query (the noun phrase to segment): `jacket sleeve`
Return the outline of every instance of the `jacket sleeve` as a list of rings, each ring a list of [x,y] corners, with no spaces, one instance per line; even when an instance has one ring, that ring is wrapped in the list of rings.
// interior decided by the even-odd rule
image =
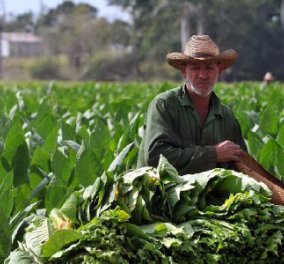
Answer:
[[[181,139],[174,129],[176,123],[168,105],[166,101],[160,98],[154,100],[150,105],[148,110],[145,135],[144,136],[144,160],[146,165],[156,167],[158,164],[160,154],[166,157],[171,164],[176,168],[181,175],[189,173],[193,173],[212,169],[216,167],[216,151],[214,146],[206,146],[202,147],[193,145],[182,149],[182,144]]]

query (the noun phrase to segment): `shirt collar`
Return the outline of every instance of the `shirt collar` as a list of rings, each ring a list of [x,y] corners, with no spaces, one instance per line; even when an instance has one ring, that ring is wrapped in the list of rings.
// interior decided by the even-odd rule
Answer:
[[[182,106],[188,106],[193,109],[194,109],[194,107],[190,97],[186,89],[186,85],[185,84],[181,86],[179,91],[178,98]],[[223,117],[222,105],[219,99],[216,95],[215,92],[213,92],[211,97],[210,104],[210,111],[213,110],[214,114],[214,115],[218,115],[222,117]]]

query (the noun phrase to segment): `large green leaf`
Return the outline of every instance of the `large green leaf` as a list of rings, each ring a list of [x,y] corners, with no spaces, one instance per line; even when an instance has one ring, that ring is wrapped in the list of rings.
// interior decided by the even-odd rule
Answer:
[[[10,253],[9,258],[6,259],[4,263],[5,264],[10,264],[14,263],[23,264],[29,264],[33,263],[33,257],[27,252],[22,251],[18,250],[19,251],[14,251]]]
[[[49,171],[49,165],[50,157],[50,153],[47,152],[43,147],[39,146],[35,149],[35,150],[32,157],[31,163],[32,165],[40,168],[47,172]]]
[[[41,252],[42,248],[42,246],[50,237],[54,231],[54,229],[51,224],[51,223],[48,219],[44,217],[40,217],[36,216],[37,217],[33,218],[32,222],[29,226],[29,228],[26,233],[25,236],[25,241],[27,248],[35,254],[39,256]]]
[[[169,162],[163,155],[160,155],[159,163],[157,169],[160,175],[161,181],[166,182],[164,183],[170,182],[174,182],[178,183],[182,182],[182,180],[179,176],[177,171]]]
[[[238,119],[241,125],[242,131],[244,137],[247,137],[247,135],[249,132],[252,126],[252,123],[249,117],[249,113],[244,111],[238,111],[237,114]]]
[[[272,138],[268,140],[268,141],[263,147],[260,153],[259,159],[260,157],[260,162],[264,168],[270,172],[270,173],[274,174],[274,164],[277,159],[278,147],[278,146],[277,142],[273,139]]]
[[[9,224],[9,216],[8,218],[4,212],[3,212],[1,208],[0,209],[0,251],[0,263],[3,263],[5,258],[7,257],[10,252],[11,248],[11,232]]]
[[[23,184],[28,181],[28,175],[29,161],[30,163],[29,156],[29,151],[26,143],[24,141],[24,143],[18,146],[14,159],[13,163],[14,177],[14,184],[15,186],[19,186],[22,184]]]
[[[80,126],[76,131],[76,138],[81,138],[82,140],[83,141],[89,145],[90,140],[90,136],[89,127],[88,127],[84,125],[82,126]]]
[[[99,118],[95,120],[95,122],[94,127],[90,135],[90,145],[92,149],[97,155],[99,157],[103,157],[104,153],[108,150],[108,147],[112,139],[111,133],[110,132],[108,128],[106,123],[104,122]]]
[[[137,112],[132,118],[130,121],[129,134],[129,138],[132,140],[134,140],[135,137],[137,137],[137,133],[139,129],[139,127],[143,125],[143,120],[141,112]]]
[[[97,158],[90,148],[85,147],[84,143],[82,143],[82,144],[79,151],[77,155],[76,167],[75,168],[75,175],[79,183],[83,185],[83,186],[87,186],[92,184],[95,182],[96,178],[100,176],[102,174],[103,170],[99,160]]]
[[[49,164],[52,154],[55,152],[57,144],[58,130],[59,130],[58,125],[55,125],[49,133],[46,133],[46,139],[43,145],[41,146],[37,146],[33,154],[31,164],[40,168],[47,172],[49,171]]]
[[[41,201],[38,201],[29,205],[25,208],[19,211],[11,218],[10,219],[10,224],[9,222],[10,227],[13,232],[12,240],[13,239],[17,236],[17,232],[20,227],[23,223],[23,221],[27,215],[31,213],[40,202]]]
[[[53,172],[55,176],[62,180],[63,182],[67,183],[71,172],[72,168],[70,165],[69,157],[59,149],[57,149],[54,154],[51,161],[51,167]]]
[[[188,182],[181,183],[177,185],[175,185],[171,187],[167,190],[168,196],[167,195],[167,200],[172,210],[173,210],[176,204],[180,201],[182,192],[191,192],[189,191],[195,188],[194,183],[194,181],[186,181]]]
[[[11,190],[7,190],[5,191],[0,193],[0,206],[2,209],[1,213],[2,212],[7,217],[9,217],[12,211],[14,204],[14,195],[12,191]]]
[[[127,145],[116,157],[110,165],[108,169],[108,171],[114,171],[118,168],[122,166],[123,166],[124,162],[124,160],[130,151],[134,146],[134,143],[131,143]]]
[[[30,200],[31,195],[32,191],[29,185],[30,184],[23,184],[17,188],[12,191],[15,192],[14,197],[14,208],[15,212],[17,212],[23,209],[27,206],[28,206],[31,201]]]
[[[248,138],[247,143],[248,141],[248,147],[249,153],[253,156],[257,158],[258,157],[261,150],[264,144],[261,138],[257,133],[250,131],[248,134]]]
[[[61,207],[63,203],[70,194],[70,191],[67,185],[66,185],[61,181],[55,178],[54,177],[50,183],[49,183],[46,194],[45,199],[45,207],[47,211],[48,212],[49,212],[54,208],[59,208]]]
[[[78,203],[77,193],[75,192],[73,192],[64,203],[60,209],[63,214],[66,215],[74,224],[77,220],[76,218],[77,210],[77,201]]]
[[[126,227],[128,231],[129,232],[133,234],[138,237],[140,237],[146,240],[151,240],[150,236],[147,235],[147,233],[154,233],[154,228],[158,223],[151,224],[147,225],[141,225],[139,226],[134,224],[128,223],[126,223]],[[151,232],[149,231],[150,229],[151,231]],[[153,228],[153,232],[152,230]]]
[[[43,145],[43,149],[48,153],[54,153],[55,149],[56,149],[58,136],[59,130],[59,126],[57,123],[52,129],[49,134],[48,133],[45,141]]]
[[[29,163],[29,153],[27,145],[25,139],[23,129],[19,122],[14,122],[8,134],[4,144],[3,156],[8,163],[10,167],[14,172],[14,185],[19,186],[27,182],[27,178]]]
[[[75,130],[72,126],[64,122],[61,123],[62,139],[65,140],[74,140],[76,139],[76,135]]]
[[[275,176],[278,176],[283,182],[284,180],[284,153],[283,149],[279,147],[277,153],[275,165],[275,171],[276,171],[278,175]]]
[[[230,176],[228,176],[219,181],[218,182],[215,187],[214,189],[214,193],[218,196],[220,197],[222,195],[223,197],[221,198],[228,198],[230,194],[231,193],[235,193],[233,194],[240,192],[242,189],[242,179],[237,177],[236,178],[233,174]]]
[[[277,104],[267,105],[266,107],[260,115],[260,124],[259,122],[260,129],[274,136],[277,135],[278,130],[279,116],[279,108]]]
[[[73,242],[77,241],[82,237],[81,233],[78,232],[74,230],[57,230],[42,247],[42,257],[50,257],[63,248],[63,247],[68,245]]]
[[[13,176],[12,172],[8,172],[10,173],[5,173],[4,175],[4,172],[1,176],[0,187],[0,195],[4,192],[8,190],[12,189],[13,185]]]
[[[284,123],[282,123],[279,128],[279,129],[276,139],[278,143],[279,143],[282,148],[284,148]]]
[[[37,117],[33,125],[37,132],[41,137],[41,138],[45,140],[49,134],[54,128],[57,124],[54,115],[50,112],[41,111],[39,108],[39,112]]]

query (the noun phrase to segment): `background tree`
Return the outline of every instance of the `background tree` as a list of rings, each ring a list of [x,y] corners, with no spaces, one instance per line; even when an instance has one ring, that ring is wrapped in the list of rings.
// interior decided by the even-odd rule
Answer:
[[[149,45],[150,43],[153,44],[151,41],[151,35],[153,34],[153,23],[161,25],[158,21],[154,21],[153,16],[153,10],[157,4],[157,0],[110,0],[108,4],[118,5],[127,10],[131,15],[132,20],[131,23],[131,28],[130,37],[131,35],[130,43],[132,50],[132,57],[134,64],[134,75],[136,79],[143,78],[141,70],[141,66],[145,61],[148,56],[150,51],[149,46],[153,47],[153,45]],[[156,34],[158,32],[154,32]]]
[[[5,31],[10,32],[19,32],[17,31],[26,32],[30,32],[34,30],[35,22],[34,16],[32,12],[27,12],[14,17],[10,17],[10,19],[9,20],[5,22]]]
[[[237,50],[239,54],[239,58],[232,72],[227,74],[228,79],[254,80],[261,79],[266,71],[273,71],[275,75],[280,77],[279,67],[281,66],[279,58],[283,58],[283,52],[281,55],[281,47],[283,44],[283,30],[281,29],[279,21],[274,19],[279,9],[279,5],[278,1],[262,0],[253,0],[249,1],[243,0],[236,1],[216,0],[207,18],[208,32],[217,42],[221,44],[221,49],[233,48]]]
[[[283,0],[238,0],[182,0],[178,1],[162,0],[108,0],[109,4],[121,7],[131,15],[131,20],[127,22],[119,20],[110,22],[106,18],[98,17],[97,9],[91,5],[82,3],[77,5],[72,1],[66,1],[35,19],[31,13],[22,14],[9,20],[5,27],[6,31],[24,31],[33,28],[35,33],[43,37],[46,45],[46,55],[52,58],[53,66],[58,62],[65,73],[65,78],[73,79],[124,80],[141,80],[180,79],[179,73],[167,65],[165,57],[168,52],[184,50],[184,45],[192,34],[209,34],[220,46],[221,50],[232,48],[237,50],[239,54],[239,59],[232,69],[228,70],[221,76],[225,80],[260,80],[266,71],[272,71],[277,80],[284,80],[282,65],[284,54]],[[43,65],[47,65],[46,61]]]
[[[90,70],[96,71],[96,67],[93,66],[94,60],[99,61],[104,70],[106,68],[102,65],[108,60],[108,67],[112,64],[116,64],[117,56],[129,47],[129,34],[130,28],[128,24],[122,21],[117,21],[110,22],[104,18],[97,17],[97,9],[87,3],[75,4],[71,1],[65,1],[54,9],[52,9],[46,14],[39,18],[37,25],[37,31],[45,40],[50,56],[64,57],[68,58],[68,63],[66,71],[69,71],[65,75],[69,78],[77,79],[86,78],[92,78],[93,74]],[[94,73],[94,77],[98,79],[105,80],[105,75]],[[111,54],[116,54],[110,62]],[[103,60],[102,57],[108,57]]]
[[[87,4],[80,4],[76,5],[70,1],[65,1],[55,9],[51,9],[48,13],[41,18],[38,23],[38,30],[44,37],[50,50],[50,54],[66,54],[68,58],[70,66],[76,69],[80,69],[84,56],[90,56],[92,52],[92,47],[91,49],[92,42],[91,35],[92,37],[92,32],[96,18],[97,10],[93,7]]]
[[[207,0],[191,1],[183,0],[176,2],[165,0],[142,1],[130,0],[110,0],[109,3],[119,5],[132,13],[134,34],[136,39],[143,34],[143,42],[139,41],[140,46],[136,46],[140,53],[140,58],[146,55],[149,46],[153,47],[154,39],[158,40],[162,40],[166,39],[165,34],[172,40],[155,42],[161,46],[160,54],[158,50],[155,56],[160,56],[163,51],[165,57],[166,51],[177,50],[177,41],[183,47],[185,40],[189,38],[188,32],[191,34],[209,34],[220,46],[222,50],[229,48],[235,48],[239,53],[239,59],[232,72],[226,72],[224,76],[225,80],[246,80],[261,79],[263,75],[266,71],[272,71],[278,79],[284,78],[281,68],[281,63],[284,59],[283,48],[283,42],[284,34],[280,19],[280,8],[279,1],[273,0],[253,0],[249,1],[245,0],[236,1],[232,0]],[[164,27],[169,27],[166,33],[160,29]],[[149,43],[144,50],[142,43]],[[177,39],[177,32],[180,32],[181,38]]]

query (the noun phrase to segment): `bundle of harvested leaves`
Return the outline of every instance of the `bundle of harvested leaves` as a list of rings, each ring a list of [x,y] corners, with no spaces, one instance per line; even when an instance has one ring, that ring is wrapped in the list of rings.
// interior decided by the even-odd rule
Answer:
[[[284,207],[270,203],[271,192],[266,186],[243,174],[231,170],[217,169],[196,174],[180,176],[164,157],[161,157],[158,169],[146,167],[124,173],[120,176],[103,174],[93,185],[75,192],[66,201],[61,208],[54,208],[49,216],[35,214],[28,219],[29,225],[18,248],[10,254],[5,263],[143,263],[284,263],[283,237],[284,233]]]

